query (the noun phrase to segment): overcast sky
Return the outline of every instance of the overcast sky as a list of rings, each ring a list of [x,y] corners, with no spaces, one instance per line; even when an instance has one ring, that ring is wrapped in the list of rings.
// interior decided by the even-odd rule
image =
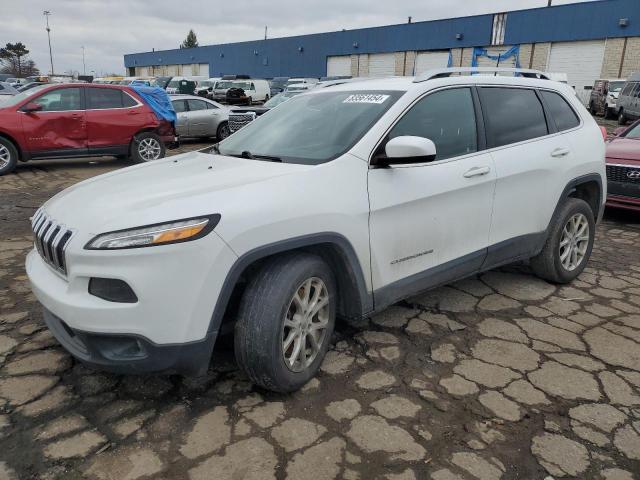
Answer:
[[[196,32],[200,45],[241,41],[264,38],[264,26],[269,25],[269,38],[319,32],[402,23],[411,15],[414,21],[420,21],[545,6],[548,0],[406,0],[402,1],[362,0],[266,0],[207,1],[197,0],[3,0],[0,9],[0,44],[21,41],[30,49],[32,58],[43,72],[50,71],[43,9],[51,10],[50,22],[55,72],[83,71],[81,46],[85,46],[87,75],[93,70],[98,75],[109,72],[124,73],[123,54],[136,52],[177,48],[191,27]],[[553,0],[554,5],[593,0]]]

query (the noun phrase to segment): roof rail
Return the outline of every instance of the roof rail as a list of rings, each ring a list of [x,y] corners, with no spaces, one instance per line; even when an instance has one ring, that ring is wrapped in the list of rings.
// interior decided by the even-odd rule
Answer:
[[[520,76],[528,78],[535,78],[539,79],[550,80],[548,74],[537,70],[513,68],[493,67],[455,67],[451,68],[445,68],[429,70],[415,77],[414,83],[417,83],[439,78],[445,78],[455,74],[460,74],[467,73],[472,75],[475,74],[483,74],[492,73],[496,75],[499,73],[510,73],[514,76]]]

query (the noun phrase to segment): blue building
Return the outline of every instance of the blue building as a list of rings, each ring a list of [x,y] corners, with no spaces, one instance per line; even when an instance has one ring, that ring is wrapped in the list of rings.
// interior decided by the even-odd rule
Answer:
[[[248,74],[256,78],[271,78],[277,76],[306,76],[319,77],[329,75],[371,76],[414,75],[433,67],[487,65],[518,66],[545,70],[565,76],[581,98],[587,96],[594,81],[599,78],[623,78],[640,69],[640,0],[603,0],[597,1],[484,15],[341,31],[180,49],[128,54],[124,56],[125,67],[130,76],[202,75],[217,77],[226,74]]]

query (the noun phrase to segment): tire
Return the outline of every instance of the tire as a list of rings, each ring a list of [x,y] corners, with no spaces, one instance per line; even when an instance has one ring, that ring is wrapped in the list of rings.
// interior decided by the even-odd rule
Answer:
[[[144,163],[163,158],[165,155],[165,146],[159,136],[151,132],[143,132],[136,135],[131,143],[130,154],[131,159],[137,163]]]
[[[565,284],[570,282],[580,275],[586,266],[592,251],[595,235],[595,221],[593,212],[588,204],[584,200],[569,197],[562,205],[552,219],[547,239],[542,251],[535,257],[531,258],[531,268],[537,276],[550,282],[560,284]],[[580,234],[581,230],[586,224],[588,232]],[[574,233],[577,233],[575,243],[571,238]],[[568,242],[564,247],[561,243]],[[576,254],[574,258],[573,254],[574,250]],[[561,257],[566,255],[565,260]]]
[[[226,122],[221,122],[217,129],[216,134],[216,141],[220,141],[228,137],[231,133],[228,124],[228,122],[224,121]]]
[[[253,104],[253,100],[252,97],[248,97],[247,101],[247,105],[250,106]]]
[[[611,119],[612,117],[611,110],[608,105],[605,105],[604,114],[604,119]]]
[[[18,151],[12,142],[0,136],[0,176],[10,173],[15,170],[18,160]]]
[[[622,126],[625,126],[627,122],[626,116],[624,112],[625,111],[621,109],[619,112],[618,117],[618,124]]]
[[[595,109],[593,101],[589,103],[589,107],[588,109],[591,114],[595,116],[597,113]]]
[[[238,363],[254,383],[266,389],[283,393],[296,391],[306,384],[316,373],[328,349],[335,322],[337,298],[336,283],[332,271],[320,257],[304,253],[291,253],[268,261],[249,281],[240,304],[235,329],[235,355]],[[316,291],[328,302],[310,318],[303,315],[302,326],[300,331],[300,320],[295,318],[304,310],[304,302],[295,303],[294,296],[314,298]],[[312,354],[302,361],[296,350]],[[325,325],[324,330],[307,328],[315,324]],[[316,339],[317,348],[312,347],[310,336]]]

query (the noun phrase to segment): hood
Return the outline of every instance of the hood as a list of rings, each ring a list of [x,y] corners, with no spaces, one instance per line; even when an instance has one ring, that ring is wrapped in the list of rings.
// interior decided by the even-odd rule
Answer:
[[[611,98],[616,99],[619,97],[619,92],[611,92],[608,94]]]
[[[625,160],[640,161],[640,139],[623,138],[615,138],[607,144],[606,151],[606,157],[609,159],[618,159]]]
[[[233,191],[232,196],[236,198],[244,192],[250,196],[253,187],[259,184],[263,192],[264,183],[271,179],[308,170],[311,166],[243,159],[199,152],[191,152],[150,163],[126,168],[81,182],[61,192],[45,203],[44,208],[52,218],[70,227],[93,235],[109,231],[214,213],[224,213],[225,195]]]

